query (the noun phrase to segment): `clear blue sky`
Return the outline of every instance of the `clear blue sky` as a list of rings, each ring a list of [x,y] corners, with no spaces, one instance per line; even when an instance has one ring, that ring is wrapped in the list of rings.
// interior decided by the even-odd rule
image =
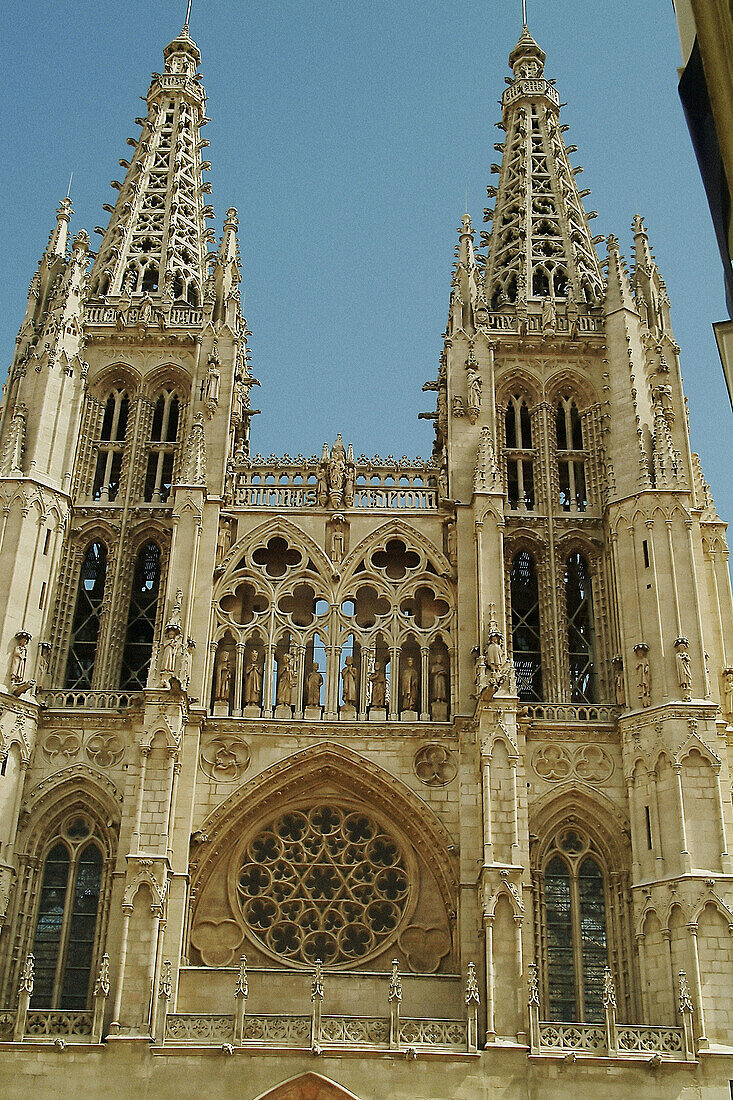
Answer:
[[[264,414],[253,421],[254,451],[315,453],[340,430],[358,453],[430,454],[432,430],[416,413],[435,404],[421,385],[436,374],[447,310],[456,229],[465,203],[480,228],[494,152],[507,57],[521,30],[521,0],[372,0],[361,5],[337,0],[194,0],[191,30],[200,47],[211,124],[207,128],[217,234],[230,204],[239,208],[245,296],[254,369],[263,386],[252,394]],[[733,516],[733,487],[730,466],[733,423],[710,324],[724,316],[722,281],[708,210],[676,91],[679,48],[671,0],[529,1],[531,31],[547,52],[547,76],[556,77],[584,185],[594,191],[586,203],[600,212],[593,231],[617,234],[628,252],[634,211],[643,212],[670,295],[690,409],[693,442],[724,518]],[[127,155],[151,72],[162,67],[162,47],[181,29],[186,0],[79,0],[4,2],[4,73],[6,121],[2,159],[0,369],[7,370],[30,279],[73,170],[74,229],[107,224],[101,204],[115,200],[108,181],[122,176],[117,161]]]

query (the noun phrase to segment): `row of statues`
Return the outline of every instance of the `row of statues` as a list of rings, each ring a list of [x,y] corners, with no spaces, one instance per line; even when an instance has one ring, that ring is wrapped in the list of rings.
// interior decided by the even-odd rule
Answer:
[[[264,680],[264,651],[254,645],[248,652],[245,664],[243,686],[243,706],[258,707],[262,704]],[[297,662],[293,655],[286,651],[278,656],[275,695],[276,706],[294,706],[297,684]],[[420,677],[414,656],[408,655],[401,664],[398,697],[400,711],[418,711],[420,702]],[[214,678],[214,703],[230,703],[233,683],[233,663],[231,653],[221,646],[217,655]],[[429,695],[431,703],[449,704],[449,667],[446,655],[438,653],[432,660],[429,671]],[[368,677],[371,708],[384,709],[388,706],[389,682],[386,660],[377,659]],[[360,672],[356,658],[352,655],[345,658],[341,674],[342,703],[346,706],[358,709]],[[307,707],[320,707],[324,677],[317,662],[311,661],[304,678],[304,702]]]

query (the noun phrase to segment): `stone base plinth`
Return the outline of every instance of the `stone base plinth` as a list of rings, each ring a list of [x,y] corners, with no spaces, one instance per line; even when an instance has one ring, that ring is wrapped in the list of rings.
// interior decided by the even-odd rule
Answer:
[[[213,712],[214,717],[225,717],[229,715],[229,706],[228,702],[218,701],[214,703]]]
[[[275,707],[274,716],[277,719],[292,719],[292,707],[285,704],[279,704]]]
[[[448,704],[444,702],[435,702],[431,704],[431,717],[433,721],[439,721],[443,722],[448,720]]]
[[[357,714],[356,710],[352,705],[344,704],[341,708],[339,714],[339,719],[350,721],[356,720]]]
[[[306,706],[304,716],[305,720],[320,720],[322,715],[322,708],[319,706]]]
[[[385,722],[387,719],[387,710],[384,708],[374,708],[370,708],[368,717],[370,722]]]
[[[418,713],[412,710],[406,710],[401,712],[400,717],[401,722],[414,722],[418,721]]]
[[[261,717],[262,711],[260,706],[250,704],[252,705],[246,705],[243,710],[243,716],[249,718],[256,718]]]

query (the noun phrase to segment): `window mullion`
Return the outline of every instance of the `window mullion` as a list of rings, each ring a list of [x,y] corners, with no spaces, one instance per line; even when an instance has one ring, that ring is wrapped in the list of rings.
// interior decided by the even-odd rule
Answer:
[[[63,988],[69,932],[71,920],[78,865],[78,850],[71,853],[71,857],[64,904],[64,910],[61,930],[58,943],[58,951],[53,990],[51,1008],[58,1010]]]
[[[583,964],[582,931],[578,877],[578,868],[576,864],[571,870],[571,913],[576,994],[576,1008],[579,1021],[585,1021],[585,993]]]

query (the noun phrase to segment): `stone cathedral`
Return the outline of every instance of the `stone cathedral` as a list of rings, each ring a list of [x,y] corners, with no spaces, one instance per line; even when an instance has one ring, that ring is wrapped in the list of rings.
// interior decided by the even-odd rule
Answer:
[[[425,383],[434,435],[430,458],[366,456],[338,434],[309,456],[263,456],[250,445],[255,379],[241,306],[237,210],[228,209],[219,241],[210,226],[200,53],[185,25],[152,78],[96,252],[65,198],[31,284],[1,407],[0,433],[0,1086],[4,1096],[240,1096],[246,1100],[435,1100],[482,1097],[725,1097],[733,1074],[733,822],[729,744],[733,736],[733,612],[725,531],[690,440],[668,296],[641,217],[635,218],[628,262],[612,235],[600,260],[552,78],[526,25],[510,56],[484,233],[461,218],[437,376]]]

